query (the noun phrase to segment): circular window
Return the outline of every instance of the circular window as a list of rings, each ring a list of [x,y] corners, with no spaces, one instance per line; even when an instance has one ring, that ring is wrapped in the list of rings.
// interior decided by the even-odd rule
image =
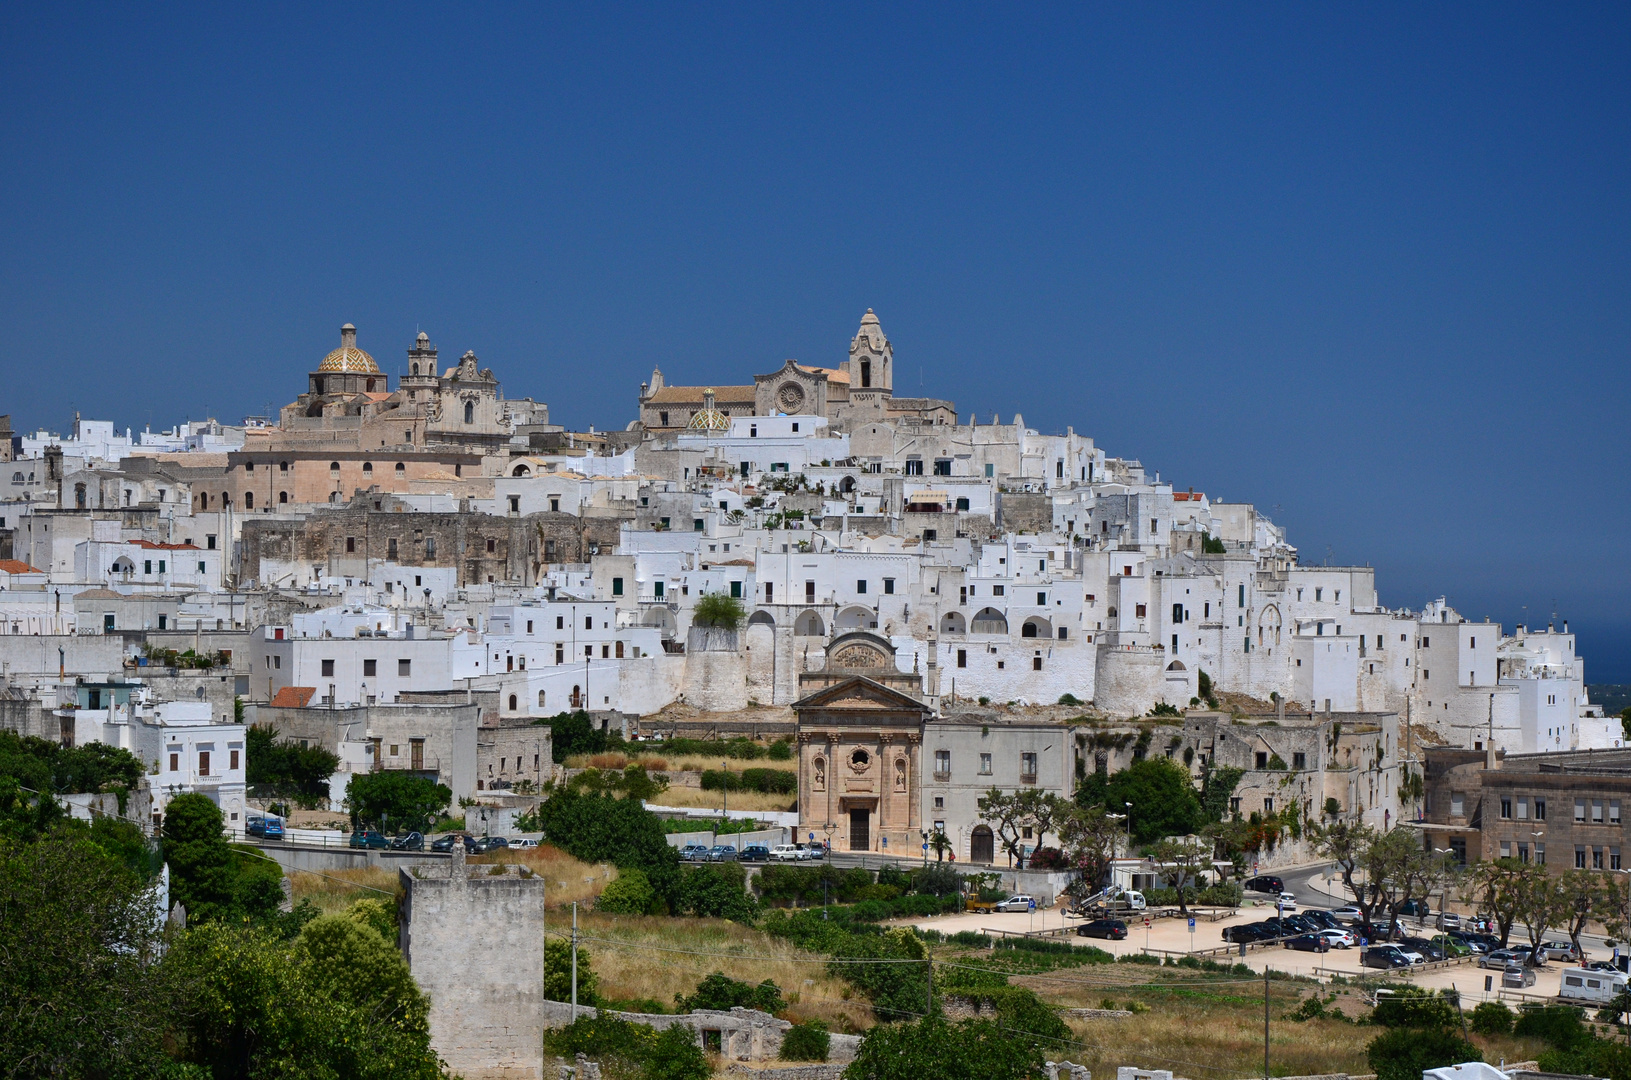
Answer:
[[[778,399],[783,408],[788,411],[794,411],[803,403],[805,396],[803,389],[795,383],[786,383],[779,388]]]
[[[856,749],[851,756],[850,760],[852,765],[857,768],[865,768],[869,762],[869,755],[865,749]]]

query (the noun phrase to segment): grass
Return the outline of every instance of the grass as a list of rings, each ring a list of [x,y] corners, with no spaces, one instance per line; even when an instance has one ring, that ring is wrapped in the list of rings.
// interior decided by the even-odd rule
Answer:
[[[594,754],[570,756],[565,763],[568,768],[589,768],[622,770],[631,762],[639,764],[649,771],[665,772],[680,771],[701,771],[719,768],[721,760],[729,760],[731,772],[739,772],[745,768],[767,768],[797,772],[797,760],[778,761],[765,758],[752,760],[726,759],[711,755],[690,754],[672,755],[638,754],[630,755],[616,750]]]
[[[699,788],[669,787],[649,800],[655,804],[665,806],[702,808],[720,810],[722,792],[704,791]],[[755,811],[788,811],[796,808],[797,795],[734,791],[729,793],[729,806],[730,810]]]
[[[862,1031],[874,1023],[871,1009],[863,1000],[846,1000],[851,993],[845,983],[827,973],[825,958],[753,929],[723,920],[616,916],[580,912],[579,933],[619,943],[587,942],[603,996],[615,999],[653,998],[672,1008],[675,994],[691,994],[699,981],[714,971],[754,984],[768,978],[780,986],[789,1005],[785,1017],[795,1020],[823,1019],[836,1031]]]
[[[470,857],[471,865],[524,865],[545,879],[545,901],[547,907],[562,907],[574,902],[584,905],[592,904],[609,881],[616,879],[617,870],[609,864],[590,864],[580,861],[551,845],[543,845],[532,849],[505,849],[485,855]]]
[[[395,897],[399,890],[397,870],[377,867],[357,869],[324,871],[321,875],[297,870],[290,874],[292,897],[295,904],[308,899],[324,913],[341,912],[357,899]],[[372,890],[383,890],[384,895]]]

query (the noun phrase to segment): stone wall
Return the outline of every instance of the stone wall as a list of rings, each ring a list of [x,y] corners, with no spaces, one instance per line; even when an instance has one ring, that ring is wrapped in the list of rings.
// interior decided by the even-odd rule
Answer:
[[[707,711],[733,712],[747,708],[747,680],[748,670],[746,657],[739,647],[739,634],[733,630],[694,626],[689,629],[685,657],[686,704]]]
[[[633,1013],[604,1009],[606,1015],[664,1030],[672,1026],[686,1026],[697,1033],[698,1045],[706,1045],[716,1032],[720,1051],[727,1058],[740,1061],[763,1061],[777,1058],[785,1034],[792,1024],[761,1011],[737,1007],[728,1011],[700,1010],[678,1015]],[[840,1067],[854,1059],[862,1037],[835,1033],[830,1036],[829,1063]],[[574,1009],[570,1003],[543,1001],[542,1005],[543,1025],[550,1028],[565,1027],[573,1021]],[[602,1010],[580,1005],[576,1009],[576,1017],[598,1016]]]
[[[542,1076],[544,903],[544,880],[520,868],[508,867],[499,875],[465,864],[461,851],[443,866],[419,866],[399,874],[402,890],[400,943],[414,978],[430,1000],[431,1044],[453,1072],[469,1080],[538,1080]]]

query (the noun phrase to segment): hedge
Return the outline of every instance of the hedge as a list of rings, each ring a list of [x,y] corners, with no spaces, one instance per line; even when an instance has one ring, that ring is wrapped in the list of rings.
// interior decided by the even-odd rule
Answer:
[[[701,787],[705,790],[747,791],[771,794],[794,794],[797,790],[797,776],[791,771],[767,768],[750,768],[739,771],[707,770],[702,773]]]

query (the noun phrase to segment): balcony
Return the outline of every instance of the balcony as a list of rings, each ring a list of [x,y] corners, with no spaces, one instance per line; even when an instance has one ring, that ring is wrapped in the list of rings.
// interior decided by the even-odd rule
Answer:
[[[940,783],[946,783],[950,781],[951,777],[951,773],[949,769],[944,770],[936,769],[933,774],[934,781]]]
[[[1021,772],[1019,776],[1019,782],[1023,785],[1034,786],[1037,782],[1037,773],[1033,771],[1031,772]]]

